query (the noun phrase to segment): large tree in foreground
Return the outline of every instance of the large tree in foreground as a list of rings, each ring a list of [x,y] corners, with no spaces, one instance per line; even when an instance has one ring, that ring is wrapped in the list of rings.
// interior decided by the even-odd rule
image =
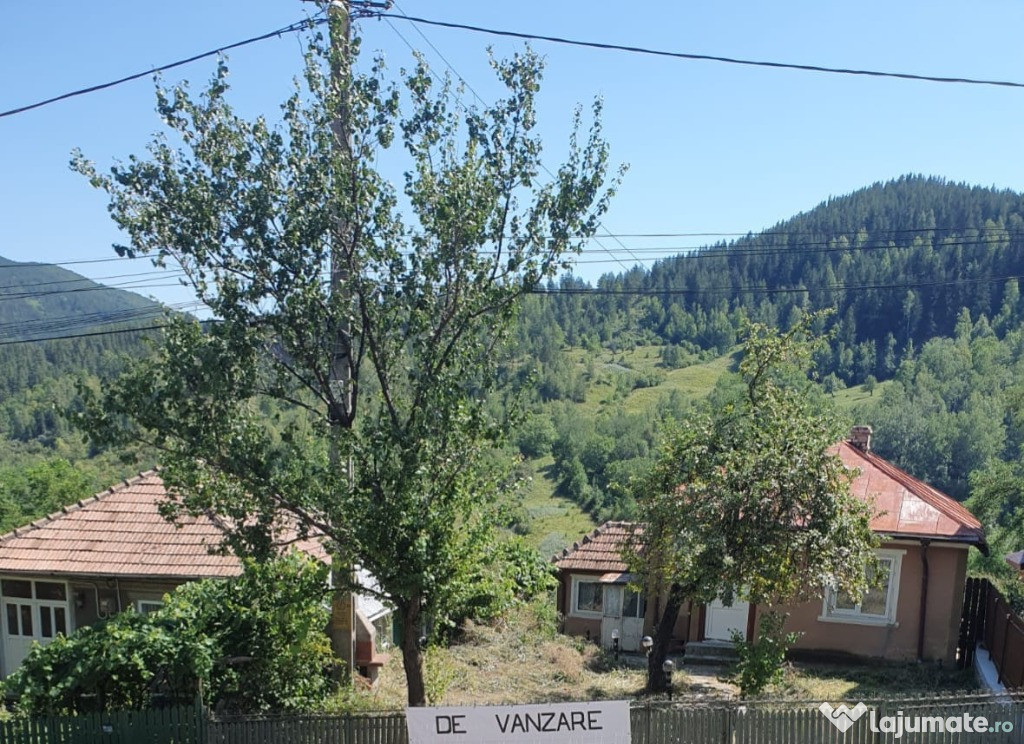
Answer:
[[[781,604],[821,595],[824,586],[839,587],[857,597],[865,587],[866,566],[874,559],[868,509],[849,493],[851,474],[829,449],[842,435],[834,422],[817,409],[805,386],[806,345],[799,341],[811,319],[782,336],[761,325],[750,326],[738,370],[742,383],[730,401],[694,414],[669,436],[654,470],[638,489],[637,502],[643,532],[635,537],[627,556],[644,586],[668,596],[662,614],[657,621],[646,687],[650,693],[666,687],[662,667],[679,613],[686,602],[707,603],[720,596],[728,603],[738,596],[769,611]]]
[[[158,110],[171,132],[151,142],[148,156],[116,165],[107,176],[79,156],[73,165],[109,194],[112,217],[132,240],[120,251],[180,267],[198,299],[210,307],[215,323],[173,320],[157,358],[140,363],[93,402],[85,423],[93,437],[106,443],[142,439],[163,449],[164,479],[182,495],[187,508],[217,514],[231,530],[232,548],[247,553],[267,552],[283,510],[303,533],[321,534],[339,566],[361,565],[372,573],[404,622],[403,656],[410,705],[425,703],[421,638],[425,622],[445,622],[445,611],[479,574],[503,480],[483,455],[500,428],[484,407],[519,298],[556,272],[581,239],[592,234],[611,194],[597,104],[588,134],[578,110],[564,165],[543,185],[534,107],[542,66],[532,52],[491,64],[507,95],[484,110],[463,107],[449,81],[434,81],[422,61],[390,84],[378,59],[362,74],[348,75],[344,47],[313,37],[303,80],[283,106],[283,125],[239,118],[230,106],[224,65],[199,97],[182,87],[158,92]],[[404,153],[407,163],[401,193],[375,169],[376,162],[394,162]]]

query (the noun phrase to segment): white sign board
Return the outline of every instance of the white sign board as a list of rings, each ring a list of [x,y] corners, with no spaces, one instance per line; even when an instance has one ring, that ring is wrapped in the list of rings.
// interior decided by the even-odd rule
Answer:
[[[629,701],[590,702],[504,706],[406,708],[409,744],[631,744]]]

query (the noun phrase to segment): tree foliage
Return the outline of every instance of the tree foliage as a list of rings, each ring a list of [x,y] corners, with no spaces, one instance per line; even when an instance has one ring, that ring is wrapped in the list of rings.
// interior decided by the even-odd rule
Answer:
[[[186,509],[211,509],[236,526],[231,545],[242,552],[268,552],[281,511],[289,513],[302,534],[322,534],[340,565],[361,564],[373,574],[406,623],[403,651],[411,704],[424,703],[420,633],[425,617],[444,622],[451,598],[467,590],[492,539],[492,508],[504,482],[500,469],[482,466],[483,454],[502,431],[484,404],[521,295],[562,267],[564,254],[593,232],[611,194],[606,185],[608,149],[601,136],[598,102],[589,133],[578,109],[566,159],[550,182],[541,185],[535,102],[541,75],[540,59],[531,51],[491,65],[507,95],[486,109],[464,108],[449,80],[435,81],[421,60],[392,84],[379,58],[360,74],[331,76],[349,65],[319,36],[311,38],[303,84],[283,106],[283,125],[244,120],[231,109],[224,64],[201,96],[182,87],[158,92],[158,109],[171,133],[152,142],[148,158],[132,158],[104,175],[79,156],[74,166],[111,197],[111,215],[132,241],[122,252],[178,263],[217,321],[205,330],[195,323],[176,321],[156,359],[142,361],[92,403],[84,422],[97,442],[150,441],[164,451],[165,480],[185,497]],[[401,192],[374,169],[383,150],[403,150],[408,163]],[[291,404],[287,413],[267,418],[260,406],[267,399]],[[338,138],[333,127],[341,115],[351,138]],[[337,383],[338,365],[345,367],[349,384]]]
[[[651,474],[643,482],[636,496],[642,532],[635,537],[628,559],[645,587],[668,592],[668,601],[657,628],[648,677],[648,689],[658,689],[663,682],[660,670],[676,619],[685,600],[706,604],[719,596],[729,604],[735,596],[765,607],[820,595],[824,587],[839,587],[856,594],[865,587],[865,565],[874,560],[868,508],[849,493],[850,474],[830,448],[842,437],[834,420],[811,406],[794,374],[806,361],[808,348],[797,339],[806,331],[809,321],[781,336],[757,323],[749,328],[739,372],[744,384],[739,399],[690,416],[670,435]]]

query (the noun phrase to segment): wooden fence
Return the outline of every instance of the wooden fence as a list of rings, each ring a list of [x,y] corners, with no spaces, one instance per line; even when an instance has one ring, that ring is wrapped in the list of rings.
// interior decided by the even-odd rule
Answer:
[[[1020,744],[1024,739],[1024,697],[966,694],[932,698],[867,700],[868,711],[861,714],[849,730],[841,733],[818,708],[818,702],[651,702],[634,705],[631,710],[632,744]],[[167,710],[0,722],[0,744],[408,744],[404,715],[398,713],[347,715],[285,715],[218,718],[209,716],[196,707]],[[951,716],[962,718],[964,714],[987,717],[990,726],[1001,725],[998,730],[981,732],[947,731],[932,730],[925,732],[872,730],[872,723],[881,730],[883,717],[904,720],[922,715],[944,720]]]
[[[966,581],[957,649],[957,662],[961,669],[972,668],[977,642],[984,640],[987,605],[990,593],[994,588],[988,579],[975,577],[968,577]]]
[[[999,673],[999,680],[1009,688],[1024,688],[1024,622],[1011,608],[1000,592],[990,585],[986,602],[984,628],[984,643]]]

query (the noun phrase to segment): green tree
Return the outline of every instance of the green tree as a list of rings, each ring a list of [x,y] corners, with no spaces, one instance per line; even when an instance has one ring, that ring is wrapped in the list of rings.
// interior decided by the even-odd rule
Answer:
[[[840,587],[857,595],[865,586],[865,566],[874,560],[868,508],[849,493],[850,473],[829,449],[841,436],[836,424],[813,405],[794,381],[793,368],[802,369],[808,356],[806,345],[797,341],[814,317],[810,316],[783,337],[756,323],[749,328],[739,372],[745,387],[739,400],[689,416],[667,440],[657,464],[636,495],[642,529],[625,555],[647,589],[668,594],[664,610],[655,629],[654,646],[649,658],[647,688],[650,693],[664,688],[662,665],[680,609],[688,599],[704,604],[720,596],[728,602],[737,595],[764,607],[820,596],[823,586]]]
[[[203,94],[195,98],[185,87],[158,91],[158,108],[173,137],[155,139],[146,158],[133,158],[104,175],[79,155],[73,166],[111,196],[111,215],[132,241],[119,251],[177,263],[216,321],[203,328],[184,320],[173,321],[158,357],[140,362],[90,406],[82,420],[97,442],[151,441],[164,451],[165,480],[183,495],[187,509],[210,509],[235,526],[230,545],[241,552],[268,553],[277,516],[286,511],[303,534],[319,533],[341,567],[360,564],[374,575],[404,623],[403,657],[410,705],[425,704],[423,656],[418,640],[428,617],[437,623],[473,577],[493,537],[494,505],[506,480],[480,456],[503,431],[485,404],[520,298],[562,267],[565,254],[594,232],[613,189],[607,178],[608,148],[601,135],[599,102],[588,133],[577,110],[565,162],[547,184],[539,184],[541,144],[534,130],[542,62],[531,50],[491,65],[508,95],[483,110],[462,107],[449,80],[437,83],[421,60],[391,84],[379,59],[362,74],[336,74],[352,67],[323,38],[312,37],[303,83],[283,106],[283,126],[237,117],[227,100],[227,71],[223,64]],[[408,164],[401,193],[373,167],[387,149],[404,150]],[[288,415],[263,416],[258,403],[268,398],[290,404]],[[335,136],[339,115],[351,138]],[[350,384],[337,382],[339,365],[346,368]]]

